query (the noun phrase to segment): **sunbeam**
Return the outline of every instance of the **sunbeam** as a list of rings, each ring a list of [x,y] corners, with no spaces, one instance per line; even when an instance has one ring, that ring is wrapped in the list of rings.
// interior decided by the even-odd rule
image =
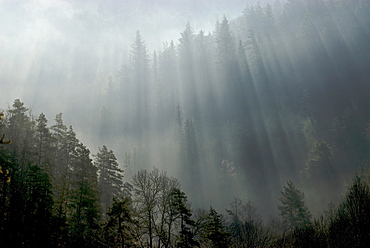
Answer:
[[[6,235],[0,235],[0,246],[11,247],[251,247],[314,247],[350,247],[355,243],[360,245],[369,243],[369,202],[370,124],[370,17],[370,2],[366,0],[285,0],[244,1],[150,0],[90,0],[86,1],[54,0],[14,1],[0,0],[0,228]]]

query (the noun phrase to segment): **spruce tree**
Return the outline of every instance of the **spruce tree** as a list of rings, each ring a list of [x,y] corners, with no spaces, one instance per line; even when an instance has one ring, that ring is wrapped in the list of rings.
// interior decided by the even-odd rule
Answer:
[[[171,204],[174,208],[172,219],[179,218],[180,224],[180,232],[179,230],[180,235],[179,239],[177,243],[177,247],[181,247],[186,248],[195,247],[199,246],[199,242],[195,240],[195,236],[192,230],[195,226],[195,221],[191,219],[192,214],[187,202],[187,197],[184,192],[177,188],[174,188],[171,194],[172,200]]]
[[[99,206],[99,200],[97,188],[97,169],[94,167],[90,158],[90,152],[83,144],[79,143],[76,148],[76,157],[71,161],[71,165],[73,173],[71,177],[71,189],[68,201],[68,223],[72,246],[91,247],[90,245],[94,243],[94,237],[98,228],[99,216],[100,211]]]
[[[25,107],[23,102],[18,99],[16,99],[13,104],[11,109],[8,110],[9,114],[7,126],[8,126],[7,135],[13,142],[12,146],[8,148],[10,148],[18,161],[19,161],[21,167],[25,167],[29,163],[31,152],[31,147],[33,147],[33,137],[34,123],[28,114],[28,108]]]
[[[118,247],[120,244],[120,247],[130,247],[132,238],[133,238],[130,232],[130,228],[134,221],[132,217],[132,211],[130,207],[131,201],[127,198],[121,198],[113,197],[113,203],[109,210],[107,214],[109,218],[104,228],[105,237],[106,241],[110,247],[113,246]]]
[[[306,226],[310,223],[311,215],[308,209],[305,205],[304,200],[304,194],[301,189],[297,188],[291,180],[287,180],[287,186],[284,186],[284,190],[281,193],[282,195],[280,199],[279,199],[282,205],[278,205],[278,209],[283,220],[283,223],[287,231],[291,231],[296,228],[300,228]]]
[[[36,157],[36,161],[40,168],[45,169],[49,174],[51,173],[52,161],[51,157],[53,153],[52,146],[52,136],[50,132],[50,130],[47,126],[47,122],[48,122],[44,114],[42,113],[41,113],[36,121],[37,121],[36,132],[35,139],[36,137],[36,144],[35,151],[37,155]]]
[[[214,208],[210,207],[209,213],[205,224],[206,233],[206,237],[211,241],[212,247],[217,248],[223,248],[228,247],[229,242],[229,238],[230,234],[225,231],[225,227],[222,222],[222,214],[218,214]]]
[[[147,49],[146,45],[141,36],[140,31],[137,31],[135,39],[131,47],[130,56],[131,63],[132,69],[133,79],[131,91],[132,96],[129,97],[133,100],[129,105],[134,107],[130,111],[133,116],[132,123],[132,129],[141,139],[146,132],[146,129],[148,121],[150,101],[150,90],[151,88],[149,82],[149,58]]]
[[[123,194],[123,170],[119,168],[119,164],[117,163],[117,159],[114,154],[112,150],[108,150],[105,145],[101,148],[99,150],[95,157],[94,165],[98,168],[99,179],[101,198],[101,204],[103,213],[106,213],[113,202],[113,197],[120,198]]]

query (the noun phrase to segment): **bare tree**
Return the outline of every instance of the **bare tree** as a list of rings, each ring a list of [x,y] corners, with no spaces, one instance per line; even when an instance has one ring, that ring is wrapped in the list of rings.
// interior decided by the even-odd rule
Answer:
[[[143,231],[147,233],[147,235],[143,235],[143,237],[147,236],[147,240],[149,247],[153,248],[155,237],[159,243],[163,242],[167,248],[170,241],[171,235],[171,227],[173,219],[169,218],[170,211],[170,197],[173,188],[178,188],[180,184],[178,180],[167,176],[165,172],[161,171],[154,167],[154,170],[150,172],[146,170],[140,170],[137,174],[133,176],[133,183],[134,189],[133,204],[138,214],[139,222]]]

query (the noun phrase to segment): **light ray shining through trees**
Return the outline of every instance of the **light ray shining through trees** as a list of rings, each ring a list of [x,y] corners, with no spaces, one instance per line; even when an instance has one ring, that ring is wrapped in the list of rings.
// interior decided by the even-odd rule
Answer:
[[[294,235],[309,235],[308,231],[322,225],[323,229],[334,232],[341,221],[349,221],[342,215],[348,203],[341,203],[346,187],[360,169],[370,163],[370,107],[369,94],[370,20],[368,16],[370,5],[369,0],[261,1],[166,1],[129,0],[115,1],[12,1],[0,0],[0,91],[0,113],[4,113],[0,126],[0,134],[14,142],[1,148],[0,187],[1,204],[16,204],[7,189],[14,189],[14,197],[20,197],[20,187],[37,187],[19,175],[38,178],[46,189],[50,186],[57,203],[49,212],[59,220],[58,242],[71,234],[70,244],[77,244],[93,233],[97,225],[101,225],[106,246],[133,242],[167,246],[194,243],[209,245],[222,244],[228,240],[246,246],[242,237],[229,236],[224,230],[231,228],[232,235],[260,235],[254,242],[277,240],[275,246],[285,246],[285,239],[293,240]],[[284,197],[290,197],[286,182],[299,196],[300,203],[289,202],[287,208],[309,210],[304,227],[283,227],[278,205],[284,188]],[[93,153],[101,157],[107,152],[117,159],[118,168],[106,172],[115,182],[100,178],[95,165],[103,163],[89,160]],[[261,217],[241,223],[235,208],[243,206],[255,207]],[[332,219],[325,224],[316,219],[330,203],[338,204]],[[147,204],[146,193],[161,197],[162,205],[153,204],[147,213],[137,210]],[[110,219],[111,225],[98,223],[99,209],[104,209],[106,218],[134,211],[122,219]],[[364,191],[357,196],[366,198],[366,184],[356,179],[349,195]],[[141,173],[149,191],[138,194]],[[226,211],[233,219],[223,220],[222,214],[232,201],[235,209]],[[173,223],[181,219],[181,232],[175,233]],[[165,180],[173,180],[177,183],[167,190]],[[16,180],[7,186],[7,179],[12,177]],[[122,173],[123,178],[114,176],[114,171]],[[89,213],[96,222],[87,222]],[[0,214],[8,214],[5,209],[0,206]],[[98,199],[102,193],[110,200]],[[30,204],[27,197],[20,202]],[[272,234],[262,225],[269,225]],[[112,234],[119,232],[119,239]],[[217,241],[213,235],[221,235]],[[104,181],[105,187],[97,186]]]

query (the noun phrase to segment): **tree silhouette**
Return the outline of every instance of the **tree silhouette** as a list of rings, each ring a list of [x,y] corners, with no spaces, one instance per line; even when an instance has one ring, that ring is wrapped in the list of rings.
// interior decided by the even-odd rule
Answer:
[[[284,190],[281,192],[281,196],[280,201],[283,205],[278,205],[278,209],[280,212],[280,216],[282,217],[284,226],[287,231],[291,231],[296,228],[300,228],[306,226],[310,223],[311,215],[308,209],[305,205],[304,200],[304,193],[298,187],[297,189],[292,180],[288,180],[286,186],[284,186]]]

